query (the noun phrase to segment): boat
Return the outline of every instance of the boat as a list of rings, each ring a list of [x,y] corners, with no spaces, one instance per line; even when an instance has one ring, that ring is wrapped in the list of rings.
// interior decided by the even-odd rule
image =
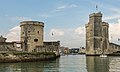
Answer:
[[[65,54],[64,53],[60,53],[60,56],[65,56]]]
[[[106,58],[107,56],[104,51],[104,48],[102,48],[102,54],[99,56],[102,58]]]
[[[105,58],[108,56],[104,54],[101,54],[100,57]]]

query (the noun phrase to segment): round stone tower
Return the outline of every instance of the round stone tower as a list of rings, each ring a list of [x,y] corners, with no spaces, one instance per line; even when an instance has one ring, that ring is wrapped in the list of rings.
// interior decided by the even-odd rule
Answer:
[[[43,22],[33,21],[24,21],[19,23],[22,25],[20,25],[21,29],[21,34],[22,48],[23,51],[31,52],[35,50],[36,46],[43,46],[43,34],[44,30],[43,32],[44,24]]]

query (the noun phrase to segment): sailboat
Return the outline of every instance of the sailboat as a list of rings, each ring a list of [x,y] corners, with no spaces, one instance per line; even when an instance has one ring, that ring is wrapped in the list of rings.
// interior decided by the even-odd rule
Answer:
[[[106,58],[108,56],[104,53],[104,49],[102,47],[102,54],[99,56],[102,58]]]
[[[105,58],[108,56],[105,54],[101,54],[100,57]]]

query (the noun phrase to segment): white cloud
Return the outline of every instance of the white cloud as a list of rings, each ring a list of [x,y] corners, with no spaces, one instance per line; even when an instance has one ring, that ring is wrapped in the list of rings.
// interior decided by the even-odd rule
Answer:
[[[69,5],[69,7],[78,7],[78,6],[74,4],[70,4],[72,5]]]
[[[108,20],[119,19],[120,17],[120,9],[116,8],[110,8],[110,11],[114,13],[113,14],[104,18],[104,20]]]
[[[49,14],[39,14],[41,15],[37,15],[41,18],[47,18],[52,16]]]
[[[9,19],[12,21],[17,21],[15,20],[20,21],[31,21],[32,19],[28,17],[16,16]]]
[[[57,8],[58,9],[64,9],[68,6],[64,5]]]
[[[70,48],[74,47],[78,47],[85,46],[84,42],[85,44],[85,28],[83,27],[77,27],[79,28],[71,29],[57,29],[55,28],[50,30],[49,34],[49,36],[47,32],[45,35],[45,40],[48,41],[53,41],[54,40],[55,41],[60,40],[61,44],[61,46],[66,46]],[[53,32],[53,37],[52,35]]]
[[[120,9],[116,7],[113,6],[110,8],[109,9],[112,14],[113,15],[108,16],[107,18],[110,20],[115,19],[119,19],[120,17]]]
[[[13,28],[9,30],[9,31],[6,36],[8,42],[9,40],[10,42],[13,41],[20,41],[20,28],[21,27],[17,26]]]
[[[75,29],[75,33],[80,35],[81,34],[85,34],[85,27],[79,27]]]
[[[109,35],[110,42],[119,43],[120,44],[120,42],[118,40],[119,37],[120,39],[120,20],[119,18],[117,23],[110,23],[109,28],[109,33],[110,37]]]
[[[64,35],[64,31],[59,29],[51,29],[49,34],[52,36],[52,35],[55,36],[63,36]]]
[[[111,20],[120,18],[120,17],[119,13],[118,15],[114,15],[105,17],[103,20]]]
[[[72,8],[79,7],[75,4],[71,4],[69,5],[63,5],[58,7],[54,10],[51,12],[57,12],[62,11],[69,8]]]

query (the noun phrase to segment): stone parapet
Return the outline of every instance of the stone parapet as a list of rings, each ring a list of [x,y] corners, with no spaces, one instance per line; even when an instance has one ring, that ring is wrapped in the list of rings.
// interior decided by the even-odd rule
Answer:
[[[39,25],[44,27],[44,23],[43,22],[33,21],[24,21],[19,23],[22,24],[20,26],[31,24],[32,25]]]
[[[102,17],[102,13],[100,12],[96,13],[93,13],[88,16],[90,17]]]

